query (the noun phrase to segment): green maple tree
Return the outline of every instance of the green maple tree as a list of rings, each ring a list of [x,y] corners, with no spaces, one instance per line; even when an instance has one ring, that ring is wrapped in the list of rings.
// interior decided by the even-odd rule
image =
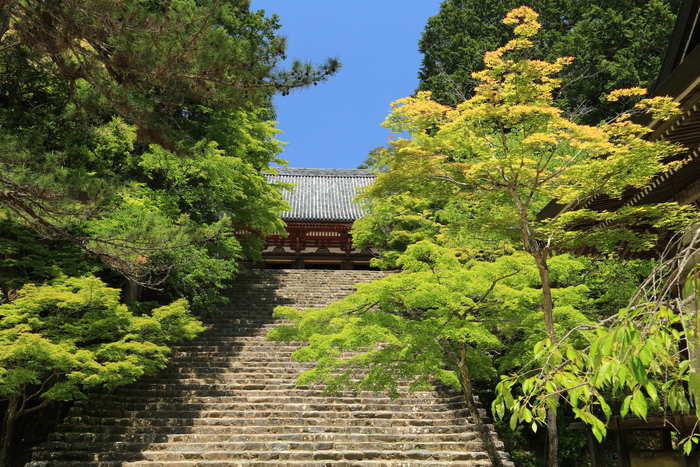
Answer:
[[[278,19],[250,9],[249,0],[185,0],[145,2],[137,1],[65,0],[57,1],[11,0],[0,5],[0,68],[4,77],[0,87],[0,186],[0,215],[20,228],[29,227],[52,242],[70,242],[134,284],[171,289],[175,298],[185,291],[195,306],[207,306],[244,257],[255,259],[263,238],[284,228],[277,215],[286,208],[278,188],[267,183],[262,173],[273,163],[284,164],[274,122],[273,96],[309,86],[331,77],[341,65],[333,58],[317,66],[297,61],[284,68],[286,40],[277,34]],[[167,286],[188,283],[177,290]],[[235,236],[234,231],[250,233]]]
[[[614,212],[585,209],[588,201],[601,196],[620,198],[627,188],[645,186],[653,176],[678,163],[666,161],[682,149],[667,142],[649,142],[639,137],[649,130],[629,120],[634,112],[649,112],[660,120],[676,113],[676,105],[668,98],[643,99],[635,104],[633,110],[604,125],[589,126],[570,121],[555,104],[553,93],[562,82],[556,76],[574,59],[566,57],[550,62],[529,58],[540,26],[535,11],[523,6],[510,12],[503,23],[514,27],[515,39],[485,56],[485,70],[472,75],[478,83],[472,97],[453,107],[439,104],[426,92],[396,102],[384,126],[411,137],[394,140],[384,152],[374,153],[378,164],[389,167],[362,196],[371,214],[357,224],[354,232],[360,245],[374,241],[390,253],[379,261],[400,266],[416,240],[438,243],[455,251],[466,265],[475,260],[494,265],[504,257],[527,257],[538,286],[521,290],[521,299],[530,298],[529,312],[544,324],[529,331],[529,346],[542,337],[555,346],[566,336],[573,348],[585,346],[586,339],[566,317],[575,315],[581,323],[591,324],[575,304],[564,305],[568,293],[553,286],[552,265],[562,259],[557,251],[592,245],[600,252],[614,253],[623,242],[635,251],[652,248],[658,239],[657,229],[679,229],[688,222],[687,210],[672,203],[662,205],[625,207]],[[548,465],[558,466],[557,406],[560,394],[556,390],[538,400],[543,404],[536,414],[521,410],[515,420],[546,424],[549,442]],[[332,350],[340,342],[313,335],[313,326],[297,315],[290,315],[310,331],[303,336],[321,359],[320,346]],[[644,92],[638,88],[610,92],[610,100],[633,100]],[[537,214],[553,199],[562,207],[554,217],[542,220]],[[487,288],[479,304],[495,298],[497,285],[506,283],[505,276]],[[338,321],[320,321],[320,334],[341,326]],[[473,307],[467,299],[457,299],[453,306],[468,313]],[[438,310],[441,299],[426,294],[423,308],[431,310],[431,301]],[[472,336],[466,332],[460,338],[452,337],[457,346],[469,343]],[[545,368],[557,368],[553,359],[538,362]],[[461,384],[468,387],[468,377],[462,377]]]
[[[18,418],[38,410],[55,400],[65,401],[86,398],[85,390],[97,387],[113,388],[133,382],[143,375],[153,374],[167,365],[168,343],[191,339],[205,329],[190,312],[186,300],[180,300],[141,315],[133,314],[120,300],[120,290],[108,287],[96,277],[68,278],[64,277],[42,285],[28,284],[19,291],[19,295],[12,303],[0,305],[0,398],[9,401],[3,422],[0,453],[0,466],[6,465],[13,435],[13,429]]]

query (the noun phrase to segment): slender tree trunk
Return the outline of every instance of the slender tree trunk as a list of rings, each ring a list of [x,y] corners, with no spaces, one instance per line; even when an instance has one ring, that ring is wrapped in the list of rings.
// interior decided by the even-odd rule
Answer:
[[[489,429],[482,421],[473,396],[471,380],[469,370],[466,363],[466,344],[462,342],[458,344],[460,355],[458,366],[460,372],[463,391],[466,403],[475,425],[484,445],[491,462],[494,467],[503,467],[502,461],[494,442]]]
[[[540,276],[543,293],[543,306],[545,325],[547,334],[553,344],[555,342],[553,312],[553,305],[547,260],[547,254],[533,235],[528,216],[527,208],[523,203],[516,190],[514,188],[505,190],[513,199],[516,205],[520,219],[523,244],[525,251],[531,255],[535,261]]]
[[[540,276],[543,294],[543,308],[546,333],[553,345],[557,341],[554,330],[553,307],[553,303],[548,269],[545,256],[540,249],[535,252],[531,253],[535,259]],[[548,456],[548,467],[558,467],[558,449],[559,445],[558,441],[557,412],[558,396],[553,396],[557,404],[547,409]]]
[[[558,445],[557,412],[556,407],[551,407],[547,409],[547,423],[548,445],[548,467],[558,467]]]
[[[533,235],[529,222],[527,209],[520,199],[519,195],[515,189],[509,189],[505,191],[511,195],[517,207],[520,219],[523,244],[525,251],[531,255],[535,261],[539,272],[543,294],[543,306],[545,325],[547,334],[554,344],[555,340],[553,314],[553,305],[546,253]]]
[[[553,307],[553,303],[549,273],[547,262],[547,252],[543,250],[534,237],[531,230],[526,209],[515,190],[507,191],[513,198],[518,209],[521,221],[521,229],[523,237],[523,244],[526,251],[532,256],[535,261],[540,277],[543,295],[543,310],[546,333],[552,344],[556,344],[556,336],[554,330]],[[547,410],[548,456],[548,467],[558,467],[558,447],[557,410],[558,396],[553,396],[555,404]]]
[[[531,253],[536,262],[541,281],[543,296],[543,309],[546,333],[548,337],[554,345],[555,341],[553,310],[553,302],[548,268],[546,258],[541,250]]]
[[[8,400],[8,404],[3,423],[3,429],[1,437],[0,460],[0,467],[6,467],[12,440],[15,423],[18,417],[19,401],[19,397],[12,397]]]

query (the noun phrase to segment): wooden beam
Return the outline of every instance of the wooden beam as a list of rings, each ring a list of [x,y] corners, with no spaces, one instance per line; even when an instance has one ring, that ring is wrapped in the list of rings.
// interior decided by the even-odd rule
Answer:
[[[640,430],[669,430],[674,431],[677,427],[680,431],[685,427],[692,428],[698,419],[695,415],[681,414],[666,414],[655,413],[653,414],[648,414],[646,422],[642,419],[629,415],[623,419],[619,416],[613,416],[608,426],[609,429]],[[572,422],[567,426],[571,429],[585,429],[589,426],[582,422]]]

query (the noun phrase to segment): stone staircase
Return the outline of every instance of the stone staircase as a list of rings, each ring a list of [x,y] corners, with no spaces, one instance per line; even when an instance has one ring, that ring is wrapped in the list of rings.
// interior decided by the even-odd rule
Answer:
[[[442,466],[465,467],[491,466],[459,393],[447,390],[418,392],[396,400],[372,393],[345,393],[325,398],[319,386],[294,386],[295,378],[310,365],[291,361],[290,355],[298,346],[265,341],[266,332],[282,321],[270,317],[274,307],[283,304],[301,308],[324,305],[350,294],[353,284],[383,278],[387,273],[375,271],[271,270],[250,271],[238,276],[228,311],[207,320],[210,328],[194,341],[175,346],[169,366],[157,375],[114,391],[97,394],[88,401],[78,401],[50,439],[39,447],[26,467],[256,467],[269,466],[318,467],[322,466],[395,467]]]

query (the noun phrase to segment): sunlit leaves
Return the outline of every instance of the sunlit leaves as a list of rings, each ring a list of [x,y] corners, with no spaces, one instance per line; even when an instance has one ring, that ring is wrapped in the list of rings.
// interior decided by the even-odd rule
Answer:
[[[534,357],[541,361],[546,360],[558,366],[545,371],[537,370],[532,376],[520,375],[504,376],[498,387],[493,409],[497,416],[504,417],[508,408],[516,411],[541,409],[547,406],[548,395],[555,391],[570,405],[577,417],[589,425],[598,440],[605,436],[607,421],[614,414],[604,394],[617,395],[621,401],[617,413],[623,418],[631,414],[645,420],[651,408],[667,407],[674,412],[689,413],[696,408],[700,391],[700,377],[691,367],[691,362],[684,357],[678,343],[683,341],[683,335],[678,330],[683,318],[667,309],[650,303],[648,307],[621,310],[616,321],[607,327],[598,327],[588,346],[581,350],[571,347],[567,341],[560,342],[554,347],[548,339],[534,345]],[[606,419],[602,422],[596,414],[601,409]],[[522,391],[522,396],[515,390],[519,386]],[[514,414],[517,420],[523,415]],[[685,442],[693,441],[690,437]]]
[[[408,132],[412,139],[395,146],[389,172],[380,174],[376,185],[369,193],[382,191],[383,179],[390,180],[392,171],[400,171],[407,183],[429,178],[451,182],[462,189],[454,196],[469,200],[506,202],[517,209],[521,218],[538,225],[538,230],[529,232],[542,243],[554,247],[575,246],[590,229],[593,236],[585,239],[589,244],[614,245],[624,241],[633,248],[648,249],[655,237],[626,228],[633,223],[651,222],[658,223],[657,219],[679,219],[677,208],[663,209],[637,207],[601,213],[576,209],[597,196],[620,197],[626,188],[644,186],[656,174],[671,167],[662,160],[678,152],[680,148],[665,142],[649,142],[638,137],[647,130],[623,117],[609,124],[594,127],[577,124],[566,119],[554,104],[552,93],[559,83],[553,76],[571,61],[566,57],[551,63],[523,59],[513,52],[533,45],[527,41],[517,42],[537,31],[536,14],[526,7],[514,11],[507,21],[517,24],[516,38],[487,57],[485,70],[474,75],[480,82],[473,97],[453,108],[435,103],[427,92],[397,101],[385,123],[391,130]],[[638,109],[648,110],[658,116],[676,114],[675,105],[669,98],[656,98],[638,103]],[[538,223],[536,217],[544,202],[553,199],[564,206],[556,218]],[[628,98],[643,91],[635,88],[614,93],[611,99]],[[498,200],[492,194],[499,191],[508,193],[512,199]]]
[[[186,300],[182,300],[155,309],[149,314],[137,316],[130,312],[125,305],[119,303],[119,290],[109,288],[95,277],[57,279],[50,284],[38,286],[31,284],[24,287],[15,301],[0,307],[0,398],[30,397],[32,393],[25,393],[27,384],[45,386],[38,396],[59,401],[84,397],[83,389],[97,386],[115,387],[132,382],[143,374],[152,374],[166,365],[169,349],[166,343],[192,339],[205,328],[190,314]]]
[[[492,260],[493,251],[485,240],[512,240],[533,257],[530,270],[544,290],[574,271],[563,256],[551,256],[557,249],[593,246],[600,252],[613,253],[623,244],[633,251],[651,249],[657,238],[649,226],[677,230],[689,222],[687,211],[672,203],[658,206],[627,206],[615,211],[600,212],[581,209],[590,200],[602,196],[619,199],[628,188],[644,186],[657,174],[674,166],[663,161],[681,150],[667,142],[649,142],[638,137],[648,131],[624,115],[606,125],[586,126],[567,120],[554,104],[553,93],[559,85],[557,74],[573,60],[565,57],[549,63],[527,59],[521,52],[534,46],[531,38],[539,29],[534,11],[524,7],[513,11],[505,22],[516,26],[514,39],[485,57],[486,69],[473,75],[479,82],[472,97],[454,107],[439,105],[426,92],[395,102],[385,125],[393,130],[409,132],[411,139],[394,143],[387,159],[389,169],[364,196],[382,206],[381,194],[392,190],[430,199],[440,207],[462,204],[460,227],[437,225],[441,234],[434,237],[447,244],[459,227],[478,239],[483,233],[478,224],[487,225],[491,236],[483,236],[481,254]],[[562,397],[580,419],[591,425],[595,436],[601,440],[612,411],[602,391],[624,394],[623,410],[645,419],[650,405],[659,403],[659,378],[682,359],[667,341],[673,334],[673,319],[665,308],[642,308],[621,312],[613,331],[596,330],[578,309],[585,308],[587,288],[582,286],[552,289],[553,304],[528,288],[520,288],[518,297],[503,301],[503,312],[520,303],[531,312],[521,319],[531,327],[524,340],[534,351],[521,352],[525,357],[523,372],[502,379],[493,411],[505,418],[511,410],[510,424],[544,422],[544,413]],[[636,109],[667,117],[678,112],[669,98],[641,101]],[[531,311],[544,302],[544,317],[552,323],[545,341],[534,325],[541,316]],[[548,220],[538,216],[543,205],[554,199],[562,208]],[[423,188],[440,184],[453,187],[449,202],[436,203],[442,193]],[[631,88],[612,94],[611,100],[636,98],[643,91]],[[411,269],[429,271],[433,265],[429,258],[417,258],[418,262],[405,264]],[[501,219],[500,212],[511,212],[500,225],[489,219]],[[529,269],[524,267],[517,277],[522,281]],[[506,367],[517,368],[513,359]],[[674,396],[677,406],[684,400]],[[507,278],[499,284],[510,284]]]
[[[563,79],[564,86],[557,91],[557,102],[570,115],[588,124],[597,124],[632,106],[634,102],[611,103],[604,100],[604,95],[614,89],[638,86],[651,87],[656,80],[680,4],[679,0],[635,0],[622,3],[591,0],[573,2],[550,0],[528,2],[540,15],[539,22],[543,26],[538,35],[529,37],[537,46],[525,51],[530,58],[552,61],[559,56],[576,56],[575,62],[558,75]],[[419,76],[421,81],[418,90],[431,90],[436,100],[444,104],[455,105],[467,98],[474,87],[473,72],[484,69],[483,55],[485,51],[494,49],[510,38],[511,26],[502,24],[496,19],[504,16],[509,9],[518,7],[523,3],[512,0],[449,0],[442,2],[439,13],[428,20],[419,45],[423,60]]]
[[[279,326],[268,334],[270,339],[308,343],[293,355],[296,360],[317,362],[315,368],[306,372],[299,382],[320,381],[335,389],[347,386],[394,390],[398,379],[421,382],[432,378],[453,386],[459,386],[459,377],[454,371],[456,359],[455,346],[459,343],[468,343],[467,362],[473,377],[495,376],[495,367],[518,368],[520,360],[528,358],[527,346],[512,341],[504,347],[501,337],[527,330],[528,342],[535,342],[545,335],[541,319],[534,311],[541,299],[536,270],[528,255],[518,251],[489,261],[460,262],[451,251],[432,242],[424,241],[410,246],[396,259],[406,270],[372,283],[358,285],[358,292],[323,309],[311,309],[304,312],[287,307],[279,307],[275,312],[276,316],[288,318],[293,324]],[[587,291],[577,286],[561,287],[561,293],[556,299],[562,313],[568,315],[574,323],[587,322],[585,316],[570,307],[584,298]],[[566,254],[555,261],[553,269],[559,273],[582,266]],[[562,320],[563,328],[572,324]],[[393,378],[384,379],[386,374],[392,374]],[[353,378],[360,378],[360,382],[352,383]],[[494,354],[501,358],[495,363]],[[540,347],[540,352],[549,347]]]

